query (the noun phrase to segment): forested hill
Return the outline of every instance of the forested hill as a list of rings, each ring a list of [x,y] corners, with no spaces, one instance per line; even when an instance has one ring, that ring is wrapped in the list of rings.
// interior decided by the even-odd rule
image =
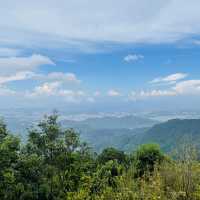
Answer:
[[[143,143],[150,142],[154,142],[160,144],[161,148],[166,151],[169,151],[173,149],[178,145],[181,143],[185,142],[192,143],[190,142],[194,142],[197,146],[200,140],[200,119],[181,119],[183,120],[177,119],[173,119],[175,120],[170,120],[164,123],[159,124],[155,125],[151,128],[146,131],[141,141]]]
[[[170,152],[171,150],[176,148],[180,143],[191,142],[198,146],[200,139],[200,119],[184,119],[182,120],[178,119],[174,119],[166,122],[157,124],[150,127],[135,129],[130,129],[126,128],[120,129],[121,128],[110,129],[112,128],[107,129],[101,128],[103,129],[80,129],[81,138],[89,143],[96,151],[100,152],[104,148],[112,146],[127,152],[131,152],[132,150],[137,148],[139,145],[151,142],[160,144],[161,148],[166,152]]]
[[[104,148],[112,146],[119,149],[123,150],[128,151],[136,147],[138,143],[134,141],[139,139],[147,128],[147,127],[151,127],[160,122],[148,118],[131,115],[126,116],[122,116],[118,117],[114,116],[109,116],[93,118],[89,118],[81,121],[65,120],[61,121],[62,125],[67,128],[73,128],[80,133],[81,139],[86,142],[96,150],[94,151],[101,152]],[[133,142],[129,145],[129,140]]]

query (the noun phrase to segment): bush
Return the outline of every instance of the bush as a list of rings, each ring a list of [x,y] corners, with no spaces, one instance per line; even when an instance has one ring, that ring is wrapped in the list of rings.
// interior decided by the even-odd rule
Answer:
[[[123,151],[120,151],[114,148],[111,147],[109,148],[104,149],[100,155],[98,157],[98,161],[100,164],[104,164],[109,161],[112,160],[114,161],[115,160],[120,164],[124,163],[122,164],[126,163],[127,159],[127,157]]]
[[[144,144],[135,152],[134,156],[134,160],[136,172],[136,177],[142,177],[145,173],[146,172],[150,172],[150,173],[154,171],[154,168],[156,164],[160,164],[164,159],[164,154],[162,153],[160,148],[159,145],[155,144]]]

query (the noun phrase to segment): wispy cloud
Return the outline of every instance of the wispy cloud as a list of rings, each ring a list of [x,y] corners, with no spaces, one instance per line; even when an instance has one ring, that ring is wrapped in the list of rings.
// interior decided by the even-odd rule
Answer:
[[[76,75],[77,74],[72,73],[56,72],[50,72],[52,73],[44,74],[36,74],[31,78],[43,81],[57,81],[65,83],[81,83],[81,80],[78,79]]]
[[[2,47],[0,49],[0,57],[7,57],[16,56],[20,55],[22,50],[14,48],[10,48]]]
[[[19,72],[13,75],[4,76],[0,76],[0,85],[5,84],[9,82],[18,81],[30,79],[34,77],[36,75],[32,72],[26,71],[22,72]]]
[[[100,2],[95,0],[90,3],[78,0],[78,1],[71,0],[67,1],[62,0],[58,3],[55,1],[51,1],[45,0],[41,1],[37,0],[33,1],[29,1],[21,0],[20,3],[16,0],[8,0],[1,3],[0,12],[2,16],[6,16],[5,18],[1,17],[0,21],[1,35],[1,40],[7,42],[5,41],[23,40],[23,35],[25,38],[23,43],[27,43],[42,36],[45,41],[45,37],[52,38],[62,37],[64,41],[73,38],[73,40],[102,42],[106,41],[117,42],[154,43],[160,43],[173,42],[187,37],[191,34],[195,35],[200,33],[200,26],[197,22],[200,20],[200,16],[199,12],[200,2],[196,0],[186,1],[181,0],[169,1],[153,0],[155,1],[143,0],[139,1],[135,0],[127,0],[126,3],[119,1],[121,2],[103,0]],[[27,34],[23,34],[24,30],[35,36],[31,38],[27,38]],[[16,33],[18,29],[18,35]]]
[[[125,62],[134,62],[140,60],[144,58],[144,56],[139,54],[130,54],[124,57],[124,59]]]
[[[174,73],[176,74],[172,74],[164,77],[160,77],[156,78],[149,82],[152,84],[160,84],[164,83],[169,84],[173,84],[180,80],[181,80],[187,77],[189,75],[185,73]]]
[[[43,65],[55,65],[51,59],[45,56],[37,54],[33,54],[32,56],[26,57],[14,57],[0,58],[0,74],[13,74],[17,72],[27,71],[31,71],[36,69]]]

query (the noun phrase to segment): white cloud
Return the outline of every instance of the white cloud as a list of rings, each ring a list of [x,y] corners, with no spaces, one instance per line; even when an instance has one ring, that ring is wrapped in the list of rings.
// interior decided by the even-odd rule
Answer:
[[[84,92],[80,90],[75,90],[74,91],[75,86],[80,86],[78,85],[81,81],[76,77],[76,75],[72,73],[54,72],[47,74],[39,74],[29,71],[19,71],[12,75],[8,75],[0,76],[0,95],[8,96],[10,95],[21,96],[21,98],[27,97],[28,98],[41,98],[50,96],[53,97],[62,97],[67,101],[72,101],[77,102],[81,100],[79,99],[86,96]],[[26,91],[17,91],[19,90],[14,91],[10,89],[7,87],[7,83],[15,81],[19,81],[26,80],[28,79],[35,80],[39,81],[40,85],[36,86],[32,89],[30,88]],[[73,89],[73,90],[69,89],[65,89],[70,87],[74,88]],[[39,82],[34,82],[37,83]]]
[[[57,93],[57,91],[61,84],[60,82],[51,82],[49,83],[47,82],[45,83],[40,86],[35,87],[33,92],[27,94],[27,96],[32,97],[42,96],[45,95],[45,96],[48,95],[46,96],[56,95]]]
[[[43,76],[44,80],[46,78],[48,80],[58,80],[64,82],[80,83],[81,81],[78,79],[74,73],[70,73],[56,72],[52,72],[45,76]]]
[[[126,56],[125,55],[124,60],[126,62],[133,62],[144,58],[144,56],[139,54],[130,54]]]
[[[200,15],[199,10],[200,4],[199,0],[192,0],[188,1],[178,0],[172,0],[168,1],[160,0],[139,0],[126,0],[126,4],[122,1],[108,0],[95,0],[91,1],[73,0],[60,0],[59,3],[54,0],[45,0],[41,1],[37,0],[34,1],[20,0],[20,4],[18,0],[9,0],[1,2],[0,12],[2,16],[7,16],[0,18],[1,40],[6,41],[11,41],[20,39],[28,43],[26,31],[36,39],[42,35],[43,39],[47,37],[55,38],[60,37],[64,40],[71,38],[75,40],[105,41],[124,42],[140,42],[144,43],[159,42],[173,42],[184,38],[192,34],[196,35],[200,33],[200,26],[198,22],[200,21]],[[15,30],[19,30],[17,35]]]
[[[171,84],[176,83],[176,82],[185,78],[189,75],[188,74],[182,73],[174,73],[176,74],[172,74],[168,76],[164,77],[159,77],[154,79],[149,83],[155,84],[166,83]]]
[[[0,76],[0,85],[3,84],[14,81],[18,81],[30,79],[34,77],[36,75],[32,72],[26,71],[28,72],[19,72],[13,75],[5,76]]]
[[[172,87],[164,90],[157,90],[157,89],[146,91],[142,90],[139,92],[132,91],[128,96],[129,101],[130,100],[134,100],[145,99],[153,97],[170,96],[177,96],[184,95],[182,96],[193,95],[200,95],[200,80],[185,80],[187,81],[182,81],[175,84],[176,85]]]
[[[30,79],[33,80],[40,80],[40,82],[58,82],[61,84],[68,84],[69,86],[70,82],[72,84],[79,84],[81,81],[77,78],[75,74],[71,73],[55,72],[54,72],[47,74],[39,74],[29,71],[21,71],[23,72],[18,72],[12,75],[10,75],[0,76],[0,85],[15,81],[21,81]]]
[[[43,84],[40,86],[35,87],[33,91],[31,91],[27,92],[25,96],[28,98],[34,98],[53,97],[58,97],[63,99],[63,101],[74,103],[77,103],[83,101],[90,101],[92,97],[89,97],[84,91],[80,90],[75,90],[65,89],[62,87],[62,83],[57,81],[58,82],[47,82]]]
[[[170,90],[172,89],[166,90],[155,90],[157,89],[153,90],[147,91],[142,90],[139,92],[138,93],[134,91],[131,92],[128,97],[129,100],[137,100],[149,98],[154,97],[170,96],[175,96],[177,95],[176,91]]]
[[[21,53],[21,50],[20,49],[8,48],[4,48],[6,47],[2,48],[4,47],[0,48],[0,57],[4,57],[17,56]]]
[[[121,96],[120,92],[117,91],[117,90],[111,89],[113,90],[109,90],[107,94],[109,95],[107,96],[114,97]]]
[[[43,65],[47,65],[46,64],[50,65],[54,65],[53,61],[51,61],[48,57],[37,54],[34,54],[34,55],[27,57],[16,57],[0,58],[0,74],[12,74],[18,72],[26,71],[30,71],[34,70]]]
[[[199,95],[200,93],[200,80],[186,80],[188,81],[183,81],[176,84],[177,85],[173,87],[173,91],[174,90],[179,94],[191,94],[196,95],[194,94]]]

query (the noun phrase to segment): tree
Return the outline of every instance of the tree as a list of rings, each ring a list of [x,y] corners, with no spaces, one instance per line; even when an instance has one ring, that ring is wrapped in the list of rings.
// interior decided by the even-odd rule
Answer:
[[[43,167],[35,171],[43,173],[27,179],[29,180],[33,178],[33,184],[31,185],[36,185],[40,188],[44,188],[48,200],[53,200],[57,198],[64,199],[69,192],[73,192],[78,190],[81,183],[82,185],[82,177],[85,175],[83,174],[92,172],[92,167],[91,163],[94,163],[94,161],[87,144],[80,142],[79,136],[75,130],[71,129],[63,129],[60,125],[58,121],[58,116],[55,112],[53,115],[47,116],[35,127],[34,127],[29,131],[29,135],[28,142],[24,150],[25,160],[23,161],[23,165],[30,164],[29,169],[29,176],[34,168],[35,167],[29,163],[34,162],[37,166],[35,169],[41,165]],[[39,176],[43,181],[37,181]],[[26,156],[30,156],[31,160]],[[45,194],[43,191],[43,197]]]
[[[111,160],[109,161],[103,165],[102,166],[98,166],[95,173],[94,174],[91,189],[91,193],[93,194],[100,193],[105,189],[108,187],[117,188],[118,183],[118,179],[117,177],[121,176],[123,172],[123,167],[115,160]]]
[[[15,198],[15,193],[17,184],[16,183],[16,170],[15,172],[17,161],[18,161],[20,146],[20,142],[18,138],[13,136],[9,134],[8,133],[6,126],[2,121],[0,124],[0,199],[4,199],[7,200]]]
[[[136,170],[136,176],[140,176],[139,177],[143,176],[145,172],[153,172],[156,164],[160,164],[164,159],[164,155],[161,151],[160,146],[156,144],[143,144],[145,145],[141,145],[139,149],[135,152],[134,157],[135,166]]]
[[[8,135],[8,131],[6,125],[3,120],[0,120],[0,141],[1,143],[3,139]]]
[[[127,160],[127,157],[123,151],[120,151],[114,148],[110,147],[111,148],[107,148],[102,151],[102,152],[98,157],[98,162],[102,164],[104,164],[109,161],[112,160],[114,161],[115,159],[118,163],[122,164],[126,164]]]

